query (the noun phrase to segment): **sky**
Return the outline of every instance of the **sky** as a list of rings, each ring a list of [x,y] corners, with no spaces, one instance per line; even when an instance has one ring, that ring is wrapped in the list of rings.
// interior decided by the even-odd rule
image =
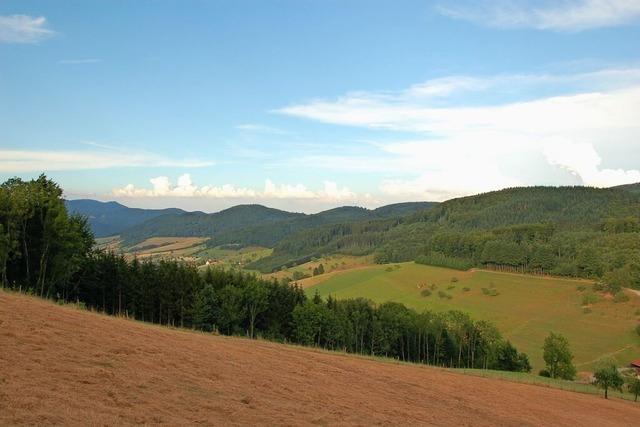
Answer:
[[[174,207],[212,212],[237,204],[254,203],[295,211],[314,212],[342,205],[373,207],[404,201],[437,201],[515,186],[544,185],[584,185],[604,187],[640,181],[640,0],[477,0],[473,1],[405,0],[76,0],[0,0],[0,181],[15,176],[29,179],[44,173],[64,187],[66,197],[114,200],[135,207]]]

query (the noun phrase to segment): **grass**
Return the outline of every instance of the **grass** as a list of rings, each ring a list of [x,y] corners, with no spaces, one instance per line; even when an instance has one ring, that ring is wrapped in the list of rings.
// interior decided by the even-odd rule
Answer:
[[[580,382],[549,378],[527,373],[502,371],[475,369],[452,369],[451,371],[464,374],[508,381],[513,382],[529,384],[541,386],[574,392],[597,395],[603,395],[603,390],[591,384]],[[615,390],[609,389],[609,397],[633,401],[635,397],[629,393],[621,393]]]
[[[205,264],[207,260],[211,261],[212,265],[221,266],[225,268],[242,268],[245,264],[270,255],[272,253],[272,249],[255,246],[250,246],[237,249],[228,249],[219,247],[209,248],[199,251],[195,255],[201,260],[200,264]]]
[[[483,271],[470,271],[464,272],[412,263],[402,263],[401,268],[386,272],[388,265],[376,265],[334,274],[327,277],[317,276],[312,286],[306,288],[307,295],[313,295],[317,290],[321,296],[333,295],[339,299],[361,297],[366,297],[378,303],[389,301],[399,302],[419,311],[427,309],[436,311],[459,310],[469,313],[473,318],[491,320],[500,330],[519,350],[527,353],[536,372],[544,366],[542,359],[542,345],[545,337],[552,331],[563,334],[568,338],[575,357],[576,366],[579,371],[589,371],[603,357],[613,357],[621,366],[640,356],[640,339],[634,330],[638,321],[639,297],[632,294],[629,301],[616,303],[606,298],[590,305],[588,314],[583,311],[583,295],[576,287],[582,285],[590,286],[587,282],[554,278]],[[452,298],[424,297],[421,292],[425,288],[445,290]],[[447,289],[453,277],[458,279],[455,289]]]
[[[329,277],[346,270],[352,270],[356,268],[360,268],[371,265],[373,261],[373,256],[353,256],[337,254],[319,258],[303,264],[276,272],[265,276],[281,279],[288,277],[292,278],[294,272],[298,272],[313,276],[313,269],[322,264],[326,273],[321,275],[302,280],[300,284],[304,287],[312,286],[325,280]]]

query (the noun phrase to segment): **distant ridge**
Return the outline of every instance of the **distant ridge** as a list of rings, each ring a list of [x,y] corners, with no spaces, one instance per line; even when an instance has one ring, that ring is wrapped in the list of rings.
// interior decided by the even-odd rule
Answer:
[[[631,192],[636,194],[640,194],[640,183],[634,183],[632,184],[627,184],[614,187],[612,188],[620,189]]]
[[[350,223],[356,221],[382,219],[421,211],[436,204],[428,202],[413,202],[385,206],[374,210],[353,206],[345,206],[331,209],[314,214],[292,213],[255,204],[251,205],[238,205],[216,213],[206,214],[201,212],[166,215],[156,217],[123,231],[121,235],[126,245],[138,243],[148,238],[159,236],[190,237],[211,237],[207,245],[214,246],[225,244],[255,245],[271,247],[284,238],[296,232],[328,224]]]
[[[114,201],[104,202],[88,199],[78,199],[76,200],[67,200],[66,203],[67,208],[70,212],[86,216],[93,232],[96,237],[104,237],[118,234],[124,230],[161,215],[182,213],[186,212],[178,208],[158,209],[149,209],[131,208]]]

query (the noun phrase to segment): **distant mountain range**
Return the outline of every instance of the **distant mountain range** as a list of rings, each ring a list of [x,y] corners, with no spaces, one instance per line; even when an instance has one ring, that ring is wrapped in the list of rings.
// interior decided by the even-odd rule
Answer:
[[[76,213],[87,217],[92,230],[96,237],[104,237],[118,234],[127,229],[162,215],[186,213],[179,208],[157,209],[148,209],[130,208],[114,201],[104,202],[88,199],[66,200],[66,205],[69,212]]]
[[[284,237],[296,231],[321,225],[356,221],[370,219],[380,219],[400,216],[430,208],[437,203],[427,202],[411,202],[388,205],[372,210],[351,206],[340,207],[314,214],[293,213],[256,204],[234,206],[216,213],[190,212],[175,208],[163,209],[150,209],[130,208],[117,202],[103,202],[87,199],[66,201],[69,212],[85,215],[96,237],[120,235],[126,245],[132,245],[151,237],[161,236],[184,237],[209,237],[218,244],[231,243],[253,244],[265,246],[273,246]]]

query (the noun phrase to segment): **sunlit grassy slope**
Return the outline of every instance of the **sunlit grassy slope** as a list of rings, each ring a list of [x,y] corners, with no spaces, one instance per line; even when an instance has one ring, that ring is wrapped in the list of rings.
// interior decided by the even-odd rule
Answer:
[[[541,344],[550,331],[562,333],[569,339],[579,371],[591,369],[599,358],[610,355],[623,364],[640,357],[640,338],[633,329],[640,320],[640,297],[629,292],[630,302],[616,303],[607,299],[603,299],[584,310],[582,303],[584,294],[591,291],[590,282],[483,271],[464,272],[412,263],[403,263],[396,266],[378,265],[330,275],[324,282],[316,283],[306,288],[306,292],[312,296],[317,290],[321,296],[333,295],[338,298],[366,297],[376,302],[396,301],[420,311],[427,309],[439,311],[453,309],[467,312],[475,318],[493,321],[507,338],[529,355],[535,370],[543,368]],[[437,285],[430,296],[422,296],[421,292],[433,284]],[[486,295],[482,289],[495,290],[496,296]],[[438,297],[439,290],[449,295],[451,299]],[[581,291],[579,287],[587,288]]]

